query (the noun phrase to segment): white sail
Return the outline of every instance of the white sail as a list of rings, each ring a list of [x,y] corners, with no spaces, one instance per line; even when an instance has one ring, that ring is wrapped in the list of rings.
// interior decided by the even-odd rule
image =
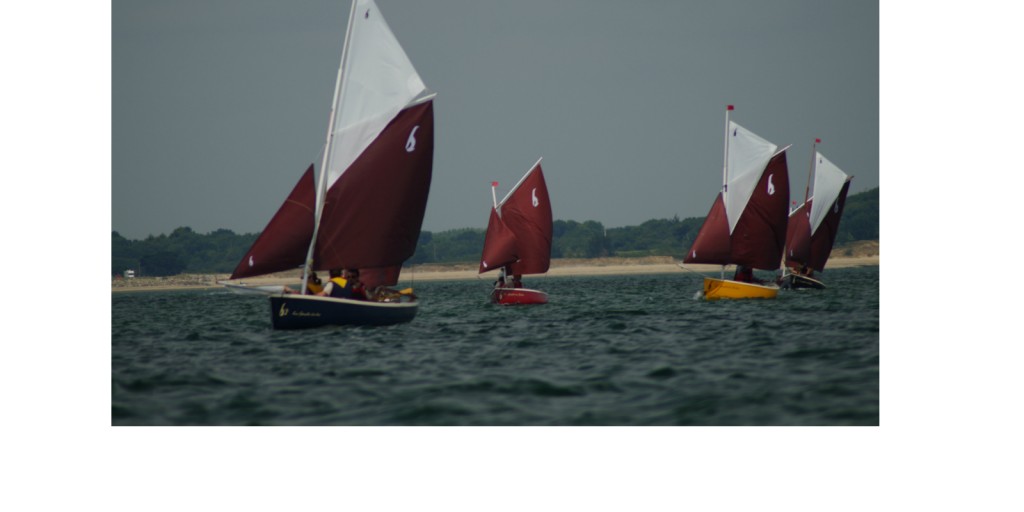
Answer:
[[[730,120],[727,145],[727,169],[728,183],[723,197],[731,235],[765,168],[778,147]]]
[[[812,196],[813,201],[811,208],[809,221],[812,235],[814,234],[828,213],[828,209],[832,207],[842,188],[848,176],[835,165],[824,157],[820,152],[816,152],[814,180]]]
[[[341,81],[334,107],[335,115],[328,143],[329,153],[326,166],[327,174],[326,189],[331,186],[382,131],[401,110],[426,91],[426,87],[381,14],[373,0],[354,0],[340,73]]]

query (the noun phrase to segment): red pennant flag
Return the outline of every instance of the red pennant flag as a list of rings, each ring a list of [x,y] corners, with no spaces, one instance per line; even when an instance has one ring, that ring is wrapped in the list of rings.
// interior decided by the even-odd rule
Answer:
[[[821,139],[820,138],[816,138],[815,141],[815,143],[821,143]]]
[[[734,110],[734,106],[732,105],[727,105],[727,110],[731,111]]]
[[[492,187],[496,187],[498,186],[498,182],[497,181],[493,181],[491,184]]]

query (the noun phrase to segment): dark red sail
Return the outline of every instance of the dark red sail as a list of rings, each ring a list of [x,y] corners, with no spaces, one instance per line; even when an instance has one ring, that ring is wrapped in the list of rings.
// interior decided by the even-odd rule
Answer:
[[[302,267],[313,232],[314,223],[315,189],[313,175],[313,165],[310,165],[284,203],[275,214],[232,273],[230,279],[256,276]]]
[[[684,259],[684,263],[727,264],[730,260],[731,246],[728,221],[721,192],[719,193],[695,240]]]
[[[368,291],[380,286],[392,286],[397,285],[401,269],[401,265],[390,266],[392,267],[360,268],[360,281]]]
[[[492,207],[484,243],[479,270],[478,272],[482,273],[502,267],[519,259],[517,253],[518,242],[515,235],[505,224]]]
[[[766,166],[731,235],[729,231],[729,223],[721,192],[717,197],[691,248],[684,259],[684,263],[729,264],[740,264],[759,269],[775,269],[779,266],[785,241],[789,195],[789,182],[785,150],[773,156]]]
[[[810,253],[809,266],[817,271],[823,271],[834,244],[843,210],[845,205],[845,201],[850,185],[849,178],[844,184],[836,200],[831,206],[823,220],[810,239]]]
[[[791,213],[788,223],[785,256],[786,267],[800,269],[810,261],[811,249],[811,237],[809,216],[813,199],[809,200]]]
[[[433,100],[402,110],[362,153],[326,193],[315,250],[314,265],[316,269],[389,267],[399,265],[414,254],[419,236],[431,181],[434,143]]]
[[[731,235],[731,263],[748,266],[757,269],[773,270],[779,268],[784,248],[788,218],[788,209],[790,200],[788,171],[785,150],[773,156],[766,167]]]
[[[517,250],[518,261],[510,265],[513,274],[540,274],[549,270],[553,228],[552,212],[548,192],[541,167],[539,163],[531,169],[520,183],[500,205],[501,219],[514,234],[518,242]]]

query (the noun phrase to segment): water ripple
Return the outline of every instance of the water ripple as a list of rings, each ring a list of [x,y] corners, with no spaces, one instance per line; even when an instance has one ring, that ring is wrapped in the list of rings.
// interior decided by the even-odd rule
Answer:
[[[488,285],[477,280],[415,283],[423,302],[418,317],[411,323],[381,328],[339,327],[296,332],[271,330],[266,299],[221,292],[150,292],[112,295],[112,340],[111,423],[117,425],[877,425],[879,392],[878,267],[830,270],[824,274],[828,290],[784,291],[775,301],[691,301],[701,281],[690,273],[637,276],[541,278],[529,282],[549,292],[551,303],[541,307],[500,307],[487,303]]]

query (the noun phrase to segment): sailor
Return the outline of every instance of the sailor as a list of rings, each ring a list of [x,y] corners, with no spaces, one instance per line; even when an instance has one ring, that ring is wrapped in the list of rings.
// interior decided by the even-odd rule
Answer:
[[[506,288],[505,268],[504,267],[499,270],[497,279],[494,283],[494,288]]]
[[[364,284],[360,280],[358,269],[352,269],[343,271],[343,276],[346,277],[351,285],[351,290],[352,298],[363,300],[367,300],[367,295]]]
[[[737,268],[733,278],[733,281],[749,283],[762,284],[765,282],[754,277],[751,267],[744,265],[737,265]]]
[[[310,272],[307,282],[307,290],[306,294],[313,295],[322,295],[320,293],[323,289],[322,282],[315,272]],[[287,287],[284,288],[284,293],[289,294],[298,294],[300,292]]]
[[[513,277],[513,288],[521,288],[523,287],[521,279],[522,278],[521,274],[514,274]]]
[[[315,295],[339,298],[353,298],[353,287],[354,283],[344,276],[349,273],[340,269],[331,269],[329,272],[330,279],[321,292]]]
[[[315,272],[311,272],[309,275],[307,285],[308,294],[316,295],[323,290],[322,282]]]

